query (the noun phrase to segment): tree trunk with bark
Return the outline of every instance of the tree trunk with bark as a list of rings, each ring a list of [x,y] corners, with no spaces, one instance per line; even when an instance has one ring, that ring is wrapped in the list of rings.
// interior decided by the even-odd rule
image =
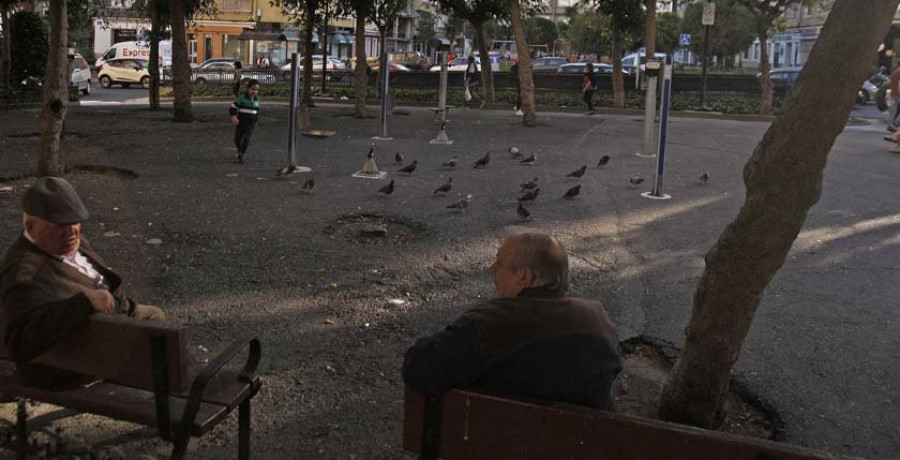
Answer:
[[[869,59],[890,25],[899,0],[837,0],[801,74],[788,94],[783,113],[771,125],[744,168],[743,175],[747,190],[745,201],[735,221],[728,226],[705,258],[706,266],[695,293],[692,315],[686,330],[685,346],[663,388],[659,413],[660,419],[715,429],[721,422],[731,373],[766,286],[782,265],[811,208],[820,198],[827,156],[836,138],[842,131],[855,102],[856,94],[869,69]]]
[[[774,91],[770,78],[768,48],[768,31],[769,21],[765,20],[761,15],[759,27],[760,53],[760,82],[762,91],[758,113],[762,115],[771,115],[773,107]]]
[[[354,114],[354,118],[361,119],[366,117],[366,109],[368,78],[367,71],[368,67],[366,59],[365,44],[365,18],[362,14],[357,14],[355,36],[356,57],[355,76],[355,84],[354,84],[356,99]]]
[[[621,62],[622,58],[621,43],[621,32],[619,23],[614,14],[611,18],[612,34],[612,45],[613,83],[613,94],[614,106],[617,108],[624,108],[625,104],[624,97],[624,80]]]
[[[656,47],[656,37],[657,29],[656,25],[657,21],[656,15],[657,5],[657,0],[645,0],[645,39],[646,55],[649,60],[655,57]]]
[[[148,69],[150,76],[149,103],[151,110],[158,110],[160,105],[159,95],[160,81],[159,48],[159,40],[161,32],[160,21],[160,17],[157,0],[152,0],[149,5],[151,19],[150,46],[150,52]]]
[[[532,73],[532,67],[526,39],[519,0],[509,0],[510,21],[517,48],[519,73],[520,91],[522,101],[523,121],[523,126],[528,127],[532,127],[536,126],[536,114],[534,84]]]
[[[192,93],[191,71],[187,48],[185,24],[186,16],[185,0],[168,0],[171,21],[172,43],[172,70],[174,121],[179,122],[189,122],[193,120],[191,99]]]
[[[38,177],[51,176],[62,176],[64,172],[64,165],[60,155],[60,138],[62,134],[67,110],[69,74],[68,69],[68,43],[67,4],[66,0],[51,0],[49,10],[50,32],[45,84],[43,90],[43,98],[42,111],[40,122],[40,138],[38,150],[36,169]]]
[[[495,99],[494,93],[493,76],[488,48],[483,23],[472,23],[475,30],[477,44],[479,51],[479,57],[481,68],[481,73],[484,101],[488,103],[493,103]]]
[[[0,30],[2,30],[2,39],[0,51],[0,87],[10,87],[11,73],[11,62],[10,55],[11,51],[10,20],[10,14],[9,7],[4,1],[0,0]]]

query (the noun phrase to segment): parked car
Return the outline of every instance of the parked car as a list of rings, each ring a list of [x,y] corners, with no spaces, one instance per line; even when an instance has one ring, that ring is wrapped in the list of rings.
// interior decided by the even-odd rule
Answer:
[[[640,51],[639,53],[631,53],[622,58],[621,62],[623,66],[628,68],[632,74],[638,67],[642,71],[644,70],[646,62],[646,56],[644,51]],[[666,53],[657,52],[653,55],[657,59],[662,60],[666,60]]]
[[[214,58],[205,61],[197,68],[192,70],[192,74],[191,78],[193,83],[199,85],[210,83],[227,84],[233,83],[235,70],[234,62],[234,58]],[[276,75],[274,70],[270,71],[244,69],[242,72],[242,78],[249,78],[258,80],[262,84],[272,84],[276,83]]]
[[[468,57],[460,57],[454,59],[448,63],[448,72],[464,72],[468,66]],[[429,71],[434,72],[440,72],[442,66],[438,65],[430,67]],[[480,62],[477,58],[475,61],[476,67],[480,73]]]
[[[416,51],[411,51],[407,52],[389,53],[389,61],[400,64],[410,69],[419,70],[424,70],[429,69],[430,63],[429,59],[420,52]]]
[[[91,73],[90,68],[86,60],[79,54],[75,54],[71,56],[72,60],[72,74],[70,78],[70,85],[75,87],[85,95],[89,95],[91,92]]]
[[[346,72],[346,65],[338,59],[329,55],[326,65],[326,79],[339,78]],[[323,55],[312,55],[312,61],[313,73],[322,73]],[[291,63],[288,62],[280,68],[286,78],[290,77]],[[303,66],[303,57],[298,57],[298,65]]]
[[[586,71],[586,63],[572,63],[561,65],[557,70],[557,74],[584,74]],[[603,74],[613,74],[614,70],[612,65],[604,63],[594,63],[594,73]],[[630,75],[630,72],[623,68],[622,71],[623,75]]]
[[[412,69],[402,64],[394,62],[389,62],[390,72],[411,72]],[[369,67],[376,72],[380,69],[380,63],[377,61],[373,63],[369,63]]]
[[[548,72],[555,73],[561,66],[569,63],[568,59],[561,57],[543,57],[534,59],[531,61],[533,72]]]
[[[109,88],[114,84],[120,84],[123,88],[127,88],[134,84],[139,84],[144,88],[150,88],[150,77],[148,69],[148,61],[143,59],[136,59],[116,58],[107,60],[98,69],[98,77],[101,87],[105,88]]]
[[[769,76],[774,89],[778,91],[785,91],[794,84],[803,68],[800,67],[793,67],[789,68],[778,68],[770,71]],[[863,83],[857,94],[857,103],[863,103],[874,100],[878,87],[867,78]],[[761,79],[761,73],[757,73],[757,79]]]

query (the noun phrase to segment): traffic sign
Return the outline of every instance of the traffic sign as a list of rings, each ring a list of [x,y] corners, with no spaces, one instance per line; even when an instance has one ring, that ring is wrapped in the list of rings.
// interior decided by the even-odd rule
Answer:
[[[688,46],[691,44],[691,40],[692,38],[691,34],[680,34],[679,42],[680,46]]]
[[[714,25],[715,19],[715,3],[709,2],[705,2],[702,17],[702,25],[706,26],[710,26]]]

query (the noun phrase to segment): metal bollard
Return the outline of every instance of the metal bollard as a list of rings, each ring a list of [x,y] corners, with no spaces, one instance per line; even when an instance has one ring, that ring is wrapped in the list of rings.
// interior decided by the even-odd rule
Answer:
[[[388,55],[386,49],[383,49],[382,52],[380,68],[382,73],[381,96],[381,111],[380,116],[381,132],[380,136],[372,137],[376,140],[393,140],[388,134],[387,119],[388,115],[389,83],[389,77],[390,73]]]
[[[447,109],[446,105],[448,72],[447,59],[447,52],[443,52],[440,54],[441,64],[439,98],[439,102],[438,106],[439,112],[439,119],[442,123],[447,121]]]
[[[657,167],[653,190],[649,192],[642,193],[642,196],[652,199],[665,200],[671,199],[672,196],[662,193],[662,186],[664,174],[665,156],[667,141],[667,132],[669,112],[671,96],[672,66],[671,56],[667,56],[664,67],[662,97],[660,112],[660,125],[658,134],[657,151]]]

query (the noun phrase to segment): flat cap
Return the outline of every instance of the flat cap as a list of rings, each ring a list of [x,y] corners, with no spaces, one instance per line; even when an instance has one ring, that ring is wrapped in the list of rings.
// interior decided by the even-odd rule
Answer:
[[[62,224],[70,224],[83,222],[87,220],[89,216],[88,211],[72,185],[64,179],[56,177],[44,177],[37,180],[25,193],[23,197],[23,211],[27,214],[41,218],[50,222]]]

